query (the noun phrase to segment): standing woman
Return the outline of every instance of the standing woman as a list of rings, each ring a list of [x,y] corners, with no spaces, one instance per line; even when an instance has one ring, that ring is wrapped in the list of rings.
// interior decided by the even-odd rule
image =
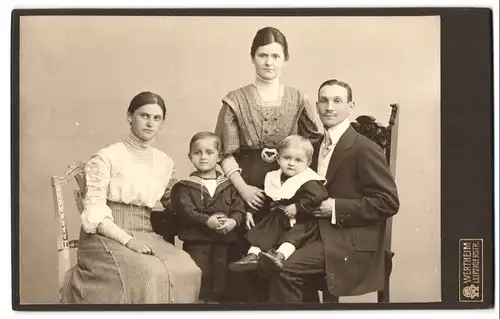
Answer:
[[[86,165],[86,189],[85,208],[81,216],[82,228],[78,250],[78,264],[67,273],[62,291],[64,303],[192,303],[197,301],[201,282],[201,271],[187,253],[167,242],[159,235],[153,232],[150,220],[151,210],[160,199],[167,210],[170,205],[170,191],[174,181],[174,161],[164,153],[151,146],[165,118],[166,110],[163,99],[159,95],[149,92],[142,92],[133,98],[129,106],[127,116],[130,127],[130,134],[125,140],[102,149],[92,156]]]
[[[224,157],[221,163],[222,169],[241,195],[247,206],[247,211],[256,212],[255,214],[247,213],[246,224],[247,228],[254,226],[256,221],[260,220],[258,210],[262,207],[264,198],[263,189],[265,173],[279,168],[276,159],[277,152],[276,148],[285,137],[294,134],[298,134],[308,138],[313,142],[317,141],[321,136],[313,119],[310,107],[302,92],[297,89],[283,85],[280,80],[282,70],[289,58],[288,44],[285,36],[278,29],[271,27],[266,27],[257,31],[253,41],[250,52],[251,60],[255,67],[255,79],[253,83],[229,92],[222,100],[222,107],[219,114],[215,131],[221,137]],[[257,263],[257,257],[251,254],[241,261],[247,263]],[[244,247],[242,254],[247,252]],[[258,295],[263,296],[261,291]]]

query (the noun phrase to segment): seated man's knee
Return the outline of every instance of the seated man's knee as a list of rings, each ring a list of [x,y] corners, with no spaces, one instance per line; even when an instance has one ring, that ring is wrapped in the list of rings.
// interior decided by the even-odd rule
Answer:
[[[298,275],[298,273],[293,270],[295,269],[291,267],[287,267],[286,262],[283,266],[283,267],[276,275],[278,276],[279,280],[286,280],[284,281],[294,280]]]
[[[284,261],[282,270],[283,272],[294,273],[300,273],[301,267],[299,267],[293,255],[290,258]]]

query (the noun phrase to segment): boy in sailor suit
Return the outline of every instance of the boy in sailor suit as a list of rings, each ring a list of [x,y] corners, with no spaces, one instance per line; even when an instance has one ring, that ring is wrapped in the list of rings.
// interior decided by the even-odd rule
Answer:
[[[202,271],[200,299],[206,302],[224,302],[231,298],[232,292],[227,270],[229,262],[242,258],[237,245],[238,239],[236,229],[244,220],[245,209],[243,200],[229,180],[222,174],[216,170],[216,164],[220,161],[221,147],[220,137],[210,132],[201,132],[194,135],[190,143],[188,156],[196,170],[187,179],[181,180],[175,184],[172,190],[172,204],[179,217],[178,236],[183,242],[183,248],[191,257]]]

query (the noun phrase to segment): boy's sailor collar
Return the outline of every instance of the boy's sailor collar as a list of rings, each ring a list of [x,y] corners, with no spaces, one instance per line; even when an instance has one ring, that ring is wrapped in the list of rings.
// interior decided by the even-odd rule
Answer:
[[[314,180],[325,182],[327,181],[310,168],[308,167],[304,172],[288,178],[285,182],[281,183],[281,177],[282,173],[281,169],[280,169],[267,173],[265,178],[264,185],[264,190],[267,196],[268,196],[274,200],[288,199],[294,196],[298,189],[304,184],[309,181]]]
[[[202,178],[200,173],[197,171],[194,172],[192,172],[188,178],[183,180],[178,181],[183,184],[199,190],[210,198],[215,197],[224,189],[231,185],[231,183],[224,174],[216,170],[216,188],[212,197],[203,182],[203,180],[214,180],[212,179]]]

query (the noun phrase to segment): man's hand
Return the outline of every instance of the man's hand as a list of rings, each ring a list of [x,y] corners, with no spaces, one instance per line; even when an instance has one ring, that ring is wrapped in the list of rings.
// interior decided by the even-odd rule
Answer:
[[[333,203],[333,199],[332,198],[328,198],[321,203],[319,209],[315,210],[313,213],[315,217],[320,218],[331,218],[332,214]]]

